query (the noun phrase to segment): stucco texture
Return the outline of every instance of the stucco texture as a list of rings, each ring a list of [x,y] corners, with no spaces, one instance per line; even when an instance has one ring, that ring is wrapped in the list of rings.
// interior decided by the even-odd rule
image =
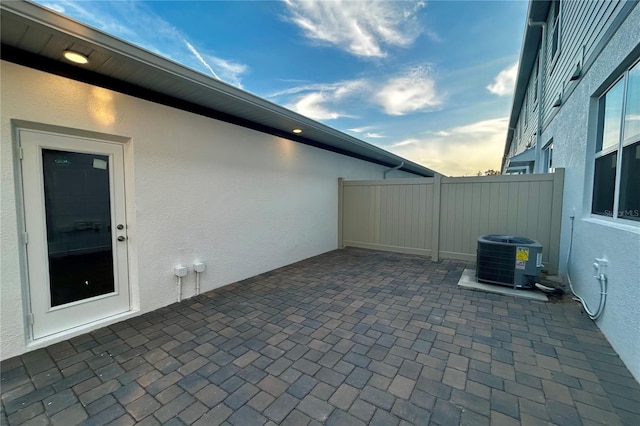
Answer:
[[[619,67],[630,66],[636,58],[640,41],[640,8],[636,7],[628,17],[587,73],[583,75],[571,96],[566,99],[555,117],[543,134],[543,142],[553,138],[554,148],[553,166],[566,168],[563,208],[561,247],[561,272],[565,274],[571,236],[571,218],[575,213],[573,240],[569,270],[574,287],[578,294],[586,300],[590,309],[595,311],[599,302],[600,285],[593,275],[593,264],[596,258],[607,259],[608,265],[604,271],[608,281],[607,299],[605,309],[597,324],[636,379],[640,380],[640,227],[636,221],[613,221],[591,215],[591,199],[595,145],[595,124],[597,98],[611,81],[620,75]]]
[[[1,73],[2,93],[1,150],[2,201],[1,258],[2,263],[0,356],[4,359],[28,351],[25,323],[26,289],[21,271],[24,262],[18,237],[19,221],[16,211],[20,191],[16,187],[16,154],[13,144],[11,120],[21,120],[119,136],[129,140],[125,144],[125,171],[129,233],[129,267],[133,308],[145,313],[176,301],[176,280],[172,270],[179,264],[190,266],[196,261],[204,262],[208,268],[201,276],[201,291],[206,291],[337,248],[338,177],[349,179],[381,179],[384,167],[117,93],[2,61]],[[192,270],[183,280],[183,299],[195,294],[195,275]],[[412,176],[395,171],[390,177]]]

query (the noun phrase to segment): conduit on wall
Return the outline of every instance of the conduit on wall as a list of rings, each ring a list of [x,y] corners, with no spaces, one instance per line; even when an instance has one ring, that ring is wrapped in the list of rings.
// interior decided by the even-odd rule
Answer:
[[[569,217],[571,221],[570,242],[567,260],[567,279],[571,292],[573,295],[575,300],[580,302],[590,319],[595,320],[603,313],[606,300],[606,295],[607,279],[604,273],[599,272],[597,277],[596,277],[600,284],[600,300],[597,308],[595,312],[592,312],[584,299],[575,292],[572,286],[570,275],[570,261],[572,248],[574,224],[574,216]]]

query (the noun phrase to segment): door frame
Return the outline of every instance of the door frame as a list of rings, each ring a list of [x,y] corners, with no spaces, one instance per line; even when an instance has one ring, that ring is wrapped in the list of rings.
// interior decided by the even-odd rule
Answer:
[[[22,310],[24,321],[24,334],[27,347],[34,349],[52,344],[122,320],[136,315],[140,311],[139,290],[137,279],[137,251],[135,233],[136,228],[135,217],[132,206],[135,206],[133,170],[133,150],[131,138],[117,135],[22,120],[11,119],[14,156],[14,173],[20,266],[22,298]],[[33,331],[33,315],[28,261],[26,220],[22,157],[22,152],[20,144],[20,131],[32,131],[50,134],[54,136],[87,139],[99,142],[122,145],[123,151],[124,207],[127,226],[127,245],[125,255],[128,266],[126,275],[129,289],[129,310],[125,312],[79,325],[45,336],[35,338]]]

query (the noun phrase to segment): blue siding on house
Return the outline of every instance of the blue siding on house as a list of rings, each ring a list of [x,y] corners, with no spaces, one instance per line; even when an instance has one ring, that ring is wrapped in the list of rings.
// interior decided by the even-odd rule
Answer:
[[[558,110],[552,106],[560,95],[564,103],[581,80],[569,81],[578,63],[582,69],[582,75],[586,74],[585,64],[590,65],[600,53],[601,42],[623,8],[625,1],[613,0],[580,1],[570,0],[562,0],[560,8],[560,44],[557,58],[551,57],[554,25],[554,7],[549,7],[546,22],[546,60],[539,72],[545,72],[542,99],[543,116],[541,129],[545,130],[554,118]],[[534,91],[536,87],[535,66],[529,71],[521,69],[517,79],[527,81],[523,102],[513,110],[518,117],[512,139],[506,140],[509,146],[508,157],[517,155],[536,143],[539,98],[535,100]],[[535,32],[542,38],[540,27],[531,27],[527,25],[524,31]],[[550,141],[542,139],[543,146]],[[525,126],[524,114],[528,115]],[[540,49],[537,50],[536,57],[540,55]]]

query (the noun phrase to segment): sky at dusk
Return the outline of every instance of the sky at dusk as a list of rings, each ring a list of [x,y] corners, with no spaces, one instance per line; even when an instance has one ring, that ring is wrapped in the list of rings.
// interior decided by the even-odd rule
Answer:
[[[527,9],[526,1],[336,1],[72,1],[40,0],[38,3],[105,32],[285,107],[446,175],[462,176],[500,167]]]

